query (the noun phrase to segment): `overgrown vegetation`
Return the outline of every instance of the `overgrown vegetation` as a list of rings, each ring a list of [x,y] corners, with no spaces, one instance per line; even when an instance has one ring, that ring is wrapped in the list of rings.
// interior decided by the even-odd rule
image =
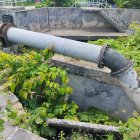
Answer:
[[[60,68],[56,68],[50,63],[50,59],[53,55],[53,50],[47,49],[43,51],[27,51],[21,55],[7,54],[3,52],[0,52],[0,84],[4,84],[7,90],[11,90],[15,94],[17,95],[24,107],[25,111],[23,114],[19,114],[10,104],[7,106],[7,110],[3,113],[10,119],[13,124],[18,125],[44,137],[54,137],[57,133],[56,129],[47,126],[46,121],[49,118],[71,119],[74,120],[87,122],[105,124],[110,125],[121,126],[120,131],[123,135],[123,140],[133,140],[140,139],[140,116],[134,116],[137,118],[132,118],[128,120],[125,124],[122,121],[114,119],[110,116],[105,113],[93,108],[85,112],[81,112],[75,102],[69,103],[67,101],[67,97],[72,93],[72,89],[67,85],[68,81],[67,73]],[[132,36],[126,37],[122,37],[115,40],[113,39],[102,39],[89,43],[99,44],[97,45],[109,44],[113,48],[117,50],[126,56],[126,57],[135,61],[135,67],[138,72],[140,72],[140,36],[139,24],[137,27],[134,23],[132,26],[137,30],[136,34]],[[79,133],[72,132],[71,138],[76,139],[79,137],[87,139],[94,139],[89,134],[84,135]],[[65,133],[61,132],[58,134],[58,138],[65,139]],[[113,140],[115,136],[110,134],[104,137],[106,139]],[[0,130],[3,131],[3,120],[0,119]]]
[[[123,123],[118,120],[116,120],[109,116],[107,114],[95,109],[92,109],[86,112],[80,112],[77,105],[73,102],[71,103],[67,103],[67,96],[72,93],[72,89],[67,86],[68,81],[67,72],[61,69],[62,68],[57,68],[52,65],[49,60],[53,55],[52,50],[47,49],[39,52],[34,51],[30,51],[18,56],[11,54],[7,54],[3,52],[0,52],[0,83],[5,85],[6,89],[12,91],[20,100],[23,105],[25,110],[25,114],[18,114],[16,110],[11,107],[10,103],[7,107],[5,114],[10,119],[12,123],[21,127],[29,130],[44,137],[51,137],[56,136],[56,130],[47,126],[46,121],[49,118],[70,119],[80,121],[112,125],[118,125]]]
[[[41,0],[38,0],[34,1],[24,1],[23,3],[23,6],[34,6],[35,4],[36,8],[47,7],[68,7],[72,6],[75,2],[75,0],[47,0],[43,1]],[[114,4],[112,5],[117,4],[115,5],[119,8],[135,8],[140,9],[140,1],[138,0],[108,0],[109,5],[110,4]],[[21,2],[17,2],[17,5],[20,6],[22,5],[22,3]]]
[[[36,8],[47,7],[69,7],[76,1],[74,0],[47,0],[43,2],[36,2],[36,6],[35,4]]]
[[[140,9],[140,1],[138,0],[129,0],[128,4],[127,2],[126,8],[135,8]]]
[[[139,116],[135,118],[130,118],[124,125],[120,127],[120,131],[123,135],[123,139],[126,140],[139,140],[140,138],[140,116]]]
[[[109,0],[108,2],[112,4],[113,4],[114,1],[114,5],[115,3],[117,7],[120,8],[135,8],[140,9],[140,1],[138,0]]]
[[[0,118],[0,131],[1,133],[4,129],[4,123],[3,119]]]
[[[18,2],[17,0],[17,6],[34,6],[36,4],[34,2],[28,1],[23,1],[23,4],[22,2]]]
[[[65,71],[60,68],[52,67],[48,60],[53,54],[51,50],[46,50],[39,53],[34,51],[30,51],[30,52],[20,56],[11,55],[0,52],[0,68],[1,72],[0,78],[0,82],[5,84],[6,88],[11,91],[19,97],[22,103],[27,111],[21,118],[21,116],[16,119],[16,123],[22,125],[22,127],[25,127],[43,136],[49,135],[50,136],[54,135],[55,132],[51,130],[46,125],[46,120],[49,118],[54,118],[54,117],[58,118],[77,119],[75,115],[76,115],[76,111],[78,107],[74,102],[67,104],[65,99],[66,95],[72,94],[72,89],[69,87],[67,85],[68,80],[66,71]],[[7,109],[9,110],[11,118],[15,118],[16,112],[9,107]]]

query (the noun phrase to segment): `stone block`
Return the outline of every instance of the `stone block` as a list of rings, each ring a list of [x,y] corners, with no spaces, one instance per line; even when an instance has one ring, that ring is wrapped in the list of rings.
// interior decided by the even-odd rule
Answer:
[[[48,140],[43,138],[42,138],[37,135],[30,132],[24,129],[19,128],[19,130],[18,128],[15,132],[14,130],[14,134],[13,132],[6,140]]]
[[[8,103],[12,103],[13,104],[17,102],[18,102],[18,99],[13,93],[9,92],[5,92],[7,91],[4,92],[0,92],[0,109],[1,111],[5,110],[5,109],[8,104]]]
[[[5,121],[4,127],[4,131],[0,133],[0,134],[2,137],[2,139],[0,140],[6,140],[13,132],[17,130],[17,127],[12,126],[10,123],[6,122]]]
[[[55,55],[53,58],[52,62],[53,62],[55,66],[61,67],[66,70],[67,70],[69,78],[69,84],[73,89],[73,94],[69,96],[69,101],[74,101],[77,103],[81,110],[86,110],[90,108],[90,107],[94,107],[106,112],[107,113],[115,117],[119,118],[123,120],[127,120],[128,118],[133,117],[133,112],[138,110],[137,109],[135,103],[131,100],[117,79],[113,78],[109,75],[110,70],[106,68],[104,69],[99,69],[96,64],[89,62],[74,59],[60,55]]]

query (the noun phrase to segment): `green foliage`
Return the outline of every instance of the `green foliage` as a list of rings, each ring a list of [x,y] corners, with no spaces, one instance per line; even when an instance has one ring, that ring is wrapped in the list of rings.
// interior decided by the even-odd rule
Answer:
[[[58,136],[59,140],[66,140],[65,135],[66,134],[62,131],[61,130]]]
[[[69,7],[76,1],[74,0],[53,0],[54,3],[56,7]]]
[[[140,9],[140,0],[108,0],[108,3],[115,4],[113,3],[117,4],[118,7],[123,8],[135,8]],[[126,1],[128,2],[125,2]]]
[[[78,112],[77,115],[79,120],[85,122],[89,122],[97,124],[101,124],[110,125],[119,126],[123,125],[123,122],[119,120],[113,118],[107,114],[97,109],[93,108],[89,109],[88,111],[82,112]]]
[[[49,118],[58,118],[77,119],[76,114],[78,107],[74,102],[68,104],[65,100],[65,97],[72,93],[72,89],[67,85],[68,81],[67,72],[61,69],[62,68],[57,68],[52,65],[49,60],[53,55],[52,50],[47,49],[38,53],[34,51],[31,51],[25,54],[17,56],[4,53],[0,51],[0,69],[3,73],[1,76],[1,82],[4,83],[5,87],[9,90],[16,94],[24,106],[27,113],[20,115],[22,116],[16,114],[18,113],[9,106],[7,108],[8,113],[7,114],[10,119],[15,119],[14,123],[20,125],[21,127],[26,128],[33,132],[45,137],[47,135],[51,136],[55,135],[55,129],[50,128],[46,124],[46,120]]]
[[[124,8],[126,4],[130,3],[129,2],[128,0],[114,0],[114,1],[118,8]]]
[[[95,123],[105,124],[109,125],[122,126],[120,130],[124,137],[124,140],[139,139],[140,135],[140,127],[139,123],[140,117],[129,119],[129,121],[123,125],[123,122],[113,118],[105,113],[93,108],[87,111],[83,112],[78,111],[78,106],[74,102],[68,103],[64,98],[72,93],[72,89],[67,85],[68,81],[67,73],[60,68],[56,68],[50,63],[50,59],[53,55],[52,50],[47,49],[39,53],[35,51],[30,51],[18,56],[1,52],[0,53],[0,84],[4,84],[8,90],[10,90],[16,94],[19,98],[23,105],[25,110],[25,114],[18,114],[16,110],[9,105],[7,107],[7,111],[6,113],[9,118],[14,124],[40,135],[44,137],[51,137],[56,135],[56,130],[53,128],[47,126],[46,121],[49,118],[54,118],[78,120],[81,121]],[[89,41],[92,43],[99,45],[110,44],[111,47],[124,55],[129,59],[134,60],[136,69],[140,74],[140,40],[139,36],[140,36],[139,26],[132,24],[131,26],[137,30],[136,34],[131,36],[125,37],[121,37],[115,40],[113,39],[101,39],[97,41]],[[83,135],[80,133],[75,133],[71,135],[73,139],[83,138],[88,140],[88,138],[90,139],[89,135]],[[112,140],[114,137],[113,133],[106,136],[107,140]],[[59,139],[65,139],[65,135],[62,131],[59,135]]]
[[[120,126],[120,131],[123,135],[123,140],[139,140],[140,138],[140,116],[136,117],[138,118],[130,118],[121,128]]]
[[[67,72],[59,68],[54,67],[50,62],[50,58],[54,55],[53,54],[52,50],[47,49],[39,53],[35,51],[27,51],[22,55],[17,56],[12,54],[7,54],[3,52],[0,52],[0,68],[1,78],[0,82],[5,85],[6,88],[16,94],[20,101],[23,105],[26,112],[22,114],[18,114],[17,110],[16,110],[9,104],[5,113],[5,114],[14,125],[17,125],[44,137],[52,137],[56,135],[56,130],[53,128],[47,126],[46,121],[49,118],[69,119],[76,120],[84,121],[88,122],[115,125],[118,121],[115,122],[113,119],[106,114],[100,111],[95,109],[91,109],[90,111],[84,112],[78,112],[78,106],[74,102],[68,103],[64,98],[72,93],[72,89],[67,85],[68,81]],[[59,135],[59,139],[64,139],[65,135],[62,131]],[[89,137],[85,135],[81,137]]]
[[[0,118],[0,131],[1,133],[4,129],[4,123],[3,119]]]
[[[107,140],[114,140],[114,134],[108,134],[107,136]]]
[[[78,133],[73,131],[70,137],[71,140],[94,140],[94,137],[90,134],[82,133],[78,132]]]
[[[36,8],[47,7],[69,7],[76,1],[74,0],[68,0],[70,1],[66,0],[47,0],[44,2],[38,2],[35,4]]]
[[[23,1],[23,5],[22,4],[22,2],[18,2],[17,0],[17,6],[24,6],[28,7],[26,6],[34,6],[35,3],[32,1]]]
[[[129,1],[126,6],[128,8],[136,8],[140,9],[140,1],[138,0],[127,0]]]
[[[46,2],[40,2],[42,3],[38,2],[36,4],[35,2],[35,7],[38,8],[47,7],[48,6]]]

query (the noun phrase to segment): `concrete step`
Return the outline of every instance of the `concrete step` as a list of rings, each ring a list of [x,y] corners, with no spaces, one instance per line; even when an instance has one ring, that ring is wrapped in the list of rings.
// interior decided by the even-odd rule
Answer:
[[[120,36],[126,36],[129,34],[118,32],[117,31],[115,32],[111,30],[112,31],[107,31],[102,29],[98,30],[100,29],[96,30],[92,29],[62,29],[64,30],[60,29],[56,29],[54,30],[49,30],[45,32],[42,33],[44,33],[57,36],[70,39],[77,40],[87,41],[88,40],[94,40],[106,38],[116,38]]]

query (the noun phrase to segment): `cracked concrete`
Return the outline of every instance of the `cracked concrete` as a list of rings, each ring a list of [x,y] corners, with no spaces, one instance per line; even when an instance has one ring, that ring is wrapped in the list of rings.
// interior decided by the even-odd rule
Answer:
[[[69,96],[69,101],[75,101],[82,110],[86,110],[91,107],[94,107],[106,112],[115,117],[117,117],[123,120],[127,120],[128,118],[133,117],[134,112],[138,112],[135,104],[129,97],[117,79],[111,77],[109,73],[110,73],[110,70],[106,68],[102,69],[99,69],[96,64],[95,64],[81,60],[77,60],[72,58],[56,54],[53,58],[53,62],[55,66],[62,67],[62,68],[67,70],[69,74],[68,74],[70,81],[69,79],[69,84],[73,89],[73,94]]]
[[[1,112],[0,117],[1,118],[5,121],[4,126],[4,131],[1,132],[0,135],[1,136],[3,137],[0,137],[0,140],[47,140],[43,138],[42,138],[39,136],[28,131],[24,129],[19,128],[19,127],[11,125],[8,121],[6,117],[3,115],[3,111],[5,110],[8,104],[11,104],[13,108],[17,110],[19,114],[20,114],[24,113],[24,110],[22,105],[19,101],[19,100],[12,92],[8,91],[4,91],[4,86],[0,86],[0,114]]]

